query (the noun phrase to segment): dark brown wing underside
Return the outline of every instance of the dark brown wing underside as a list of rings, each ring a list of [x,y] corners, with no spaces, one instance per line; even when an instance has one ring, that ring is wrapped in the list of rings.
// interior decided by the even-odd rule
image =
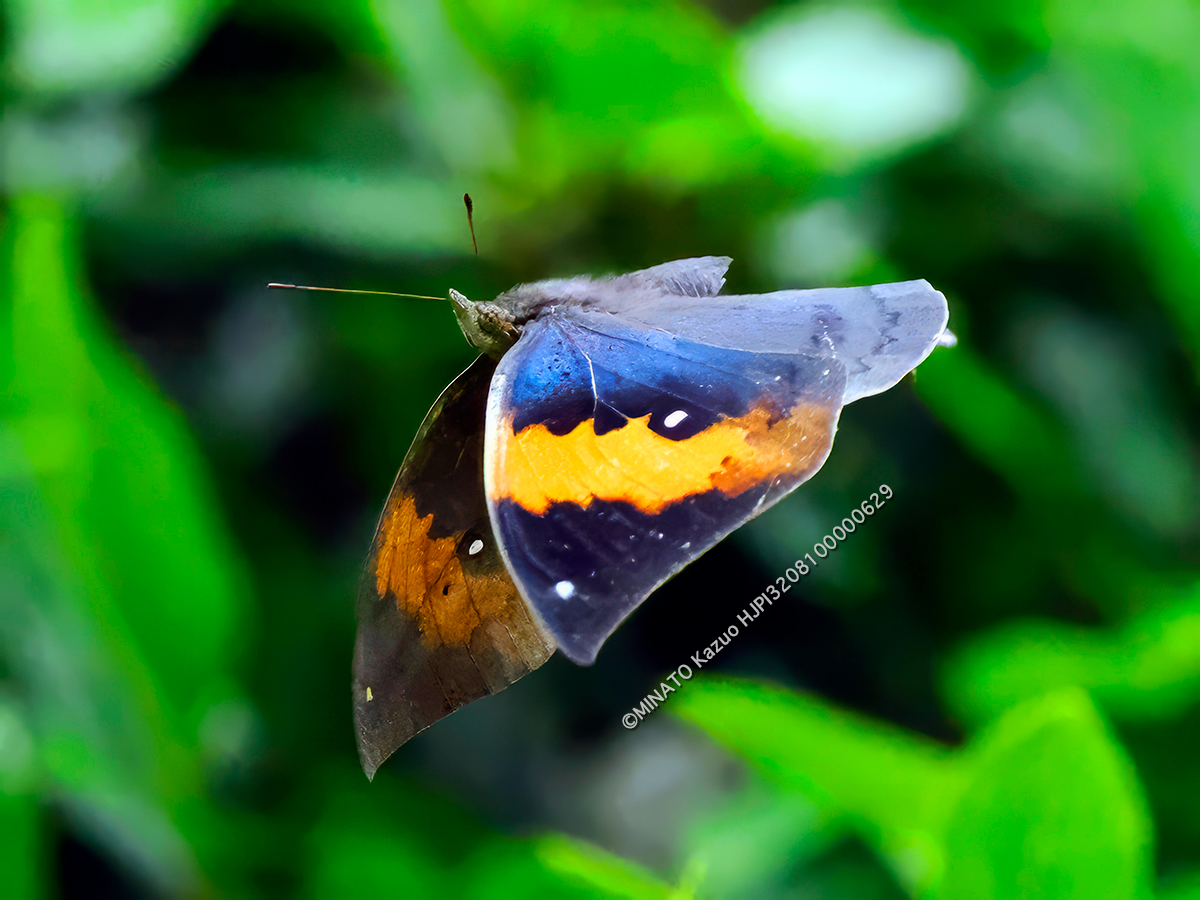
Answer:
[[[400,746],[418,732],[472,700],[498,692],[547,660],[555,645],[524,604],[501,559],[490,527],[483,483],[483,440],[486,396],[496,362],[481,356],[445,390],[423,423],[392,488],[378,526],[359,591],[353,687],[355,725],[361,762],[368,777]]]

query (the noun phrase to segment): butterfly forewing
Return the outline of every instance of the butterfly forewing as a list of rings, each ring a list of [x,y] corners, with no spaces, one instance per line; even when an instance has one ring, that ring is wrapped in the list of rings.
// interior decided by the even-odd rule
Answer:
[[[529,323],[520,341],[500,362],[489,396],[485,477],[493,524],[511,573],[563,652],[577,662],[590,663],[605,638],[658,584],[811,476],[824,461],[831,446],[845,386],[845,371],[835,358],[803,354],[755,353],[719,348],[631,324],[608,314],[566,311]]]

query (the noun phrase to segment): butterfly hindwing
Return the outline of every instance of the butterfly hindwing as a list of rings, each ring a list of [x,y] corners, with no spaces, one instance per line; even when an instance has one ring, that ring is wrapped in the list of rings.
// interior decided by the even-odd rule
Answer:
[[[938,343],[946,328],[948,316],[946,298],[925,280],[867,286],[789,290],[750,296],[727,295],[711,296],[699,302],[675,290],[660,290],[656,296],[645,290],[607,290],[603,308],[633,322],[707,344],[756,352],[800,352],[837,355],[847,370],[845,403],[886,390],[919,364]],[[674,267],[691,272],[698,261],[682,260],[655,269]],[[634,273],[612,280],[612,286],[642,274]],[[659,279],[659,286],[665,288],[671,279]],[[599,282],[595,290],[603,291],[608,285]],[[643,277],[635,282],[640,287],[647,282]]]
[[[845,387],[845,370],[834,357],[800,353],[758,353],[716,347],[631,323],[605,313],[562,309],[532,322],[497,367],[488,401],[485,479],[493,526],[514,579],[563,652],[577,662],[591,662],[604,639],[657,585],[816,472],[830,450]]]
[[[732,260],[730,257],[716,257],[711,256],[677,260],[607,279],[598,283],[612,292],[631,293],[640,290],[657,290],[676,297],[707,298],[717,296],[725,282],[725,275]]]
[[[500,690],[542,664],[554,651],[553,641],[530,614],[506,570],[490,526],[482,478],[486,397],[496,363],[481,356],[445,390],[423,423],[392,488],[378,526],[359,592],[353,688],[355,722],[361,760],[369,778],[388,756],[414,734],[468,702]]]

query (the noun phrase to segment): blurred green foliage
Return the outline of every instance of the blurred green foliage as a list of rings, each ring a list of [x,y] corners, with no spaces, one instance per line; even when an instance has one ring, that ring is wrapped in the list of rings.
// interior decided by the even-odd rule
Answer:
[[[749,760],[782,790],[801,792],[820,807],[829,821],[841,821],[873,844],[912,893],[951,897],[1132,897],[1148,895],[1151,833],[1149,815],[1129,759],[1111,739],[1085,694],[1071,690],[1048,694],[1007,711],[965,747],[953,754],[912,735],[835,710],[825,702],[749,683],[708,681],[683,696],[679,713]]]
[[[765,0],[522,3],[511,0],[258,0],[3,0],[0,191],[0,897],[144,896],[1172,898],[1200,897],[1200,543],[1196,513],[1200,327],[1200,7],[1190,0],[773,4]],[[681,574],[632,617],[586,671],[557,659],[504,693],[466,708],[408,744],[370,786],[357,770],[348,689],[355,581],[379,504],[425,409],[471,357],[446,309],[414,301],[267,295],[267,280],[487,297],[524,279],[623,270],[708,253],[732,255],[731,291],[926,277],[949,296],[959,347],[935,353],[905,385],[845,410],[834,454],[814,481]],[[752,628],[633,732],[619,718],[881,481],[897,496]],[[473,193],[482,256],[473,258],[458,198]]]

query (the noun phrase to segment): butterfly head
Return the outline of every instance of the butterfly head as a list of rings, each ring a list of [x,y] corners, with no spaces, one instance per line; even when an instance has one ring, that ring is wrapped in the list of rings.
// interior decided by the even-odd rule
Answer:
[[[478,350],[491,357],[498,359],[516,342],[520,332],[515,318],[510,310],[494,302],[473,302],[452,287],[449,291],[449,298],[460,327],[467,341]]]

